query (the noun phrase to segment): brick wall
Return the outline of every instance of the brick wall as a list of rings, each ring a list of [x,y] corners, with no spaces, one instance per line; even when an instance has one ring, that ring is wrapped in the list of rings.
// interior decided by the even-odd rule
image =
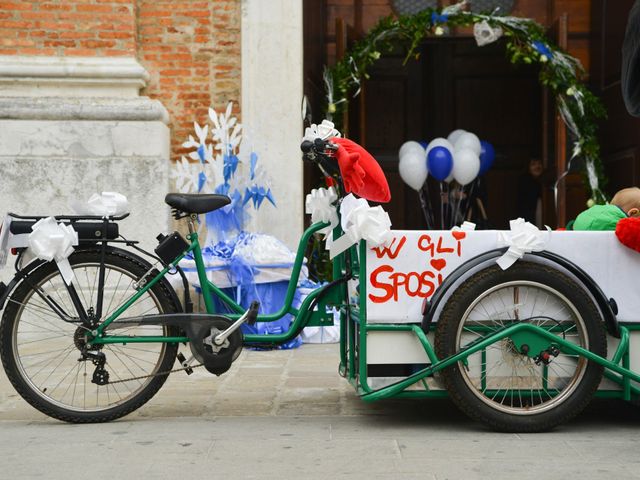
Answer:
[[[135,55],[135,15],[134,0],[56,0],[52,1],[13,0],[0,2],[0,55],[118,56]]]
[[[48,1],[26,0],[0,1],[0,55],[109,56],[135,56],[151,75],[148,86],[142,93],[162,102],[171,115],[171,159],[177,159],[182,151],[181,144],[193,130],[192,124],[196,118],[201,125],[207,118],[207,107],[224,108],[228,101],[235,101],[235,114],[239,116],[241,53],[240,36],[240,0],[52,0]]]
[[[174,1],[139,0],[138,29],[139,33],[138,54],[139,60],[151,74],[151,80],[144,94],[160,99],[171,115],[172,138],[172,158],[177,158],[182,151],[181,144],[193,130],[193,121],[197,119],[200,124],[206,121],[208,106],[218,109],[224,108],[228,101],[235,101],[235,113],[239,114],[241,61],[240,54],[240,5],[238,0],[217,0],[213,2],[204,0]]]

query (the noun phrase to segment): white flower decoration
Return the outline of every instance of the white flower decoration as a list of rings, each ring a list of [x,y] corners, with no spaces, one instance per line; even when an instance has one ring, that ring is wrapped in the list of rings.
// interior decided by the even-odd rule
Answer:
[[[237,153],[238,147],[242,139],[242,125],[238,123],[236,117],[231,117],[233,103],[229,101],[225,113],[218,114],[213,108],[209,108],[209,116],[214,126],[212,130],[212,138],[216,144],[215,149],[227,153]]]
[[[197,164],[190,163],[183,155],[180,161],[176,162],[175,163],[170,173],[170,178],[174,179],[176,189],[181,193],[196,193],[198,190],[198,182],[197,184],[198,177]]]

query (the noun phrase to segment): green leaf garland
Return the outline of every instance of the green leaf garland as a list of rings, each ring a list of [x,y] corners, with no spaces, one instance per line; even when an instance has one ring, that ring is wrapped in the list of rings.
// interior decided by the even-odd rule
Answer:
[[[540,64],[539,80],[555,96],[559,110],[573,140],[573,153],[569,161],[582,156],[585,166],[585,182],[591,193],[590,202],[603,203],[607,200],[602,190],[606,184],[597,136],[597,120],[607,115],[601,102],[581,80],[586,75],[579,61],[546,39],[544,28],[533,20],[519,17],[472,13],[462,10],[465,2],[442,9],[429,8],[414,15],[383,17],[334,67],[325,69],[326,102],[325,109],[327,118],[333,118],[338,127],[345,107],[349,100],[359,95],[361,81],[368,78],[367,71],[380,56],[391,51],[398,46],[403,46],[407,52],[405,62],[418,56],[416,51],[425,38],[446,34],[446,28],[459,27],[471,27],[480,22],[486,22],[491,28],[500,28],[506,42],[506,53],[512,64]]]

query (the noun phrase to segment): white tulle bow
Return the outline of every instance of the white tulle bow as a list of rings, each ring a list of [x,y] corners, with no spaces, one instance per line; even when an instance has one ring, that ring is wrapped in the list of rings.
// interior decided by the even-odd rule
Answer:
[[[534,225],[521,218],[510,221],[510,232],[499,232],[498,243],[499,246],[507,246],[510,248],[496,261],[501,268],[505,270],[515,263],[519,259],[523,257],[525,253],[529,253],[535,251],[543,251],[545,247],[548,237],[548,233],[541,231]]]
[[[68,258],[74,250],[73,246],[78,244],[78,234],[72,227],[56,221],[54,217],[48,217],[40,220],[33,225],[32,232],[29,236],[28,242],[30,251],[38,258],[43,260],[50,261],[55,260],[66,283],[70,285],[74,277],[73,271],[68,260]]]
[[[94,193],[85,204],[79,202],[75,202],[71,205],[75,212],[81,215],[114,216],[118,216],[123,215],[129,212],[129,204],[126,196],[116,192],[103,192],[100,194]]]
[[[340,207],[342,227],[345,233],[343,236],[333,242],[330,249],[330,258],[333,258],[361,240],[366,240],[371,246],[375,247],[388,244],[392,237],[391,230],[391,222],[387,212],[380,206],[374,207],[370,207],[367,201],[363,199],[356,199],[351,193],[344,198]]]
[[[318,125],[314,124],[306,128],[304,136],[302,140],[314,141],[316,138],[320,138],[324,140],[334,137],[340,137],[341,135],[339,131],[334,128],[335,127],[334,123],[330,121],[325,119],[322,123]]]
[[[333,229],[338,225],[339,221],[336,208],[334,205],[338,197],[334,187],[327,188],[313,189],[310,194],[307,194],[305,204],[305,210],[307,214],[311,214],[312,223],[317,223],[319,222],[331,224],[318,232],[325,235],[325,238],[330,239],[330,235]]]

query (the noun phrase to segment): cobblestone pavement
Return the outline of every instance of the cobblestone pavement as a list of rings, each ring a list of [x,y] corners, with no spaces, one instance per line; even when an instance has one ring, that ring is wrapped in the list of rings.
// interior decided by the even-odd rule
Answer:
[[[338,345],[306,345],[291,351],[245,351],[227,374],[215,378],[202,369],[190,376],[175,373],[151,402],[130,416],[105,425],[67,425],[41,415],[14,393],[3,372],[0,376],[0,458],[5,469],[0,478],[95,479],[224,477],[229,478],[406,478],[413,479],[548,478],[576,476],[583,478],[640,478],[639,442],[640,410],[623,402],[595,401],[583,415],[551,433],[531,435],[499,434],[487,431],[460,414],[448,400],[393,400],[367,404],[358,399],[352,387],[337,374]]]

